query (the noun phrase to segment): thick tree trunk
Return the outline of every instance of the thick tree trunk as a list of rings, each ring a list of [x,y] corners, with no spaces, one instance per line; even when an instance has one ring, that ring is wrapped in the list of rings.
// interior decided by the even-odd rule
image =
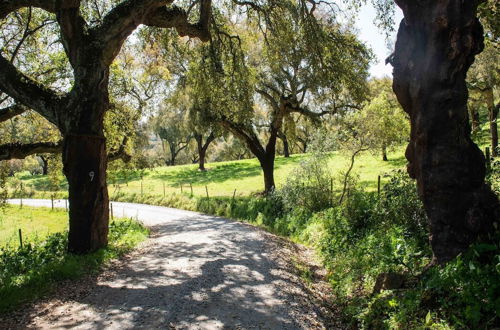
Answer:
[[[485,93],[488,110],[488,114],[490,127],[491,149],[491,155],[494,157],[499,156],[497,155],[498,143],[498,133],[497,120],[499,108],[495,106],[494,99],[493,88],[488,88]]]
[[[63,158],[64,170],[69,186],[69,216],[70,222],[69,227],[68,250],[73,253],[81,254],[90,252],[106,246],[107,242],[109,215],[109,204],[106,180],[107,155],[104,137],[89,135],[66,135],[64,141]]]
[[[100,67],[90,57],[81,68],[74,71],[86,73],[75,77],[75,93],[69,102],[65,104],[67,117],[63,118],[65,124],[63,134],[63,170],[68,182],[69,190],[69,223],[68,246],[69,252],[79,254],[88,253],[107,246],[109,218],[109,202],[106,178],[106,172],[108,159],[104,134],[104,115],[109,107],[108,85],[109,69]]]
[[[261,167],[263,171],[264,179],[264,194],[266,195],[274,191],[275,187],[274,174],[274,165],[275,155],[273,154],[268,154],[263,157],[259,159]]]
[[[493,222],[498,220],[499,200],[485,183],[485,158],[471,139],[467,108],[467,90],[465,82],[466,73],[476,56],[483,48],[483,31],[476,15],[478,1],[448,0],[418,1],[410,0],[395,0],[403,10],[405,18],[400,26],[393,60],[394,72],[394,90],[405,111],[411,116],[411,140],[406,152],[409,175],[417,180],[419,194],[424,204],[430,223],[430,239],[436,263],[444,263],[466,250],[478,237],[485,236],[493,230]]]

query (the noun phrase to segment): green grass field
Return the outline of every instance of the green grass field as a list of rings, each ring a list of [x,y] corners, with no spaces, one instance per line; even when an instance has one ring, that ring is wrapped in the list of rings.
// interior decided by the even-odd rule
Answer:
[[[112,173],[108,174],[109,193],[111,198],[118,193],[136,194],[153,195],[169,195],[182,192],[190,194],[192,185],[193,196],[206,196],[206,189],[210,196],[231,196],[236,188],[236,196],[246,196],[263,191],[263,178],[261,169],[256,159],[211,163],[206,166],[208,170],[203,172],[197,170],[197,165],[184,165],[172,167],[161,167],[149,170],[139,171],[130,171],[119,173]],[[376,189],[378,176],[399,168],[404,168],[406,161],[403,154],[404,147],[389,154],[389,162],[382,161],[380,155],[374,155],[367,153],[357,157],[354,170],[359,176],[359,182],[367,191]],[[24,173],[18,176],[17,187],[22,180],[24,189],[28,192],[35,192],[35,197],[48,197],[51,192],[50,185],[47,177],[37,175],[33,176]],[[308,155],[301,154],[291,156],[290,158],[278,157],[275,164],[275,178],[278,189],[285,182],[287,177]],[[345,169],[348,163],[348,157],[333,153],[329,165],[333,174]],[[67,184],[63,181],[58,191],[64,195]]]
[[[49,235],[55,233],[65,231],[68,227],[68,216],[65,211],[58,209],[52,210],[45,208],[37,208],[13,206],[7,206],[5,209],[0,211],[0,247],[14,247],[19,246],[19,229],[22,229],[23,241],[41,241]]]

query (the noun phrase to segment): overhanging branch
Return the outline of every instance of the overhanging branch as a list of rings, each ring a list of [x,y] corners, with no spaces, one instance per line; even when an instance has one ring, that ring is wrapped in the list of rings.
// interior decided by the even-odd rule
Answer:
[[[0,123],[8,120],[27,111],[29,109],[28,108],[21,105],[19,105],[15,104],[15,105],[0,109]]]
[[[59,142],[41,142],[37,143],[27,144],[14,143],[10,144],[0,145],[0,160],[23,159],[31,155],[38,154],[48,153],[55,154],[62,152],[62,144]]]

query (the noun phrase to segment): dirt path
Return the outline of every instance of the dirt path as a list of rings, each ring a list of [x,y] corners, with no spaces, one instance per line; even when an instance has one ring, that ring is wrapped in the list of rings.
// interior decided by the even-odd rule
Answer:
[[[249,225],[191,212],[160,207],[123,203],[113,203],[115,216],[136,217],[153,229],[153,235],[143,246],[125,258],[116,262],[97,277],[65,285],[52,297],[0,321],[7,327],[54,329],[74,328],[79,329],[130,329],[134,328],[207,329],[330,329],[339,327],[330,309],[325,307],[325,301],[329,300],[328,285],[320,280],[320,273],[312,280],[312,284],[305,285],[297,272],[295,265],[310,260],[310,251]],[[48,206],[50,201],[25,200],[23,205]],[[313,263],[306,267],[320,270]]]

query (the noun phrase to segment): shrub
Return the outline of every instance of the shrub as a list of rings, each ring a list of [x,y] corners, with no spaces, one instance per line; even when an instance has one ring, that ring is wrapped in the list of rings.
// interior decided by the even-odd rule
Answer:
[[[286,182],[280,191],[283,201],[284,206],[288,212],[296,208],[303,208],[312,212],[321,210],[332,206],[333,198],[333,190],[332,188],[334,179],[329,170],[328,165],[328,161],[329,155],[325,153],[316,153],[300,163],[298,167],[290,174]]]

